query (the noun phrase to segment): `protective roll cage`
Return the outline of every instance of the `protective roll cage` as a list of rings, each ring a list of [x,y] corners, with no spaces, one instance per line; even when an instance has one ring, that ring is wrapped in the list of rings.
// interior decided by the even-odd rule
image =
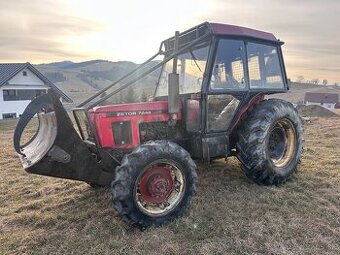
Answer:
[[[178,50],[174,51],[175,37],[172,37],[162,42],[160,46],[159,51],[137,67],[108,86],[102,89],[73,109],[73,113],[77,126],[84,141],[85,139],[85,135],[81,127],[80,115],[82,114],[86,116],[87,122],[87,128],[89,128],[95,140],[95,145],[98,146],[98,140],[93,123],[90,121],[89,110],[97,106],[114,95],[118,93],[159,68],[178,55],[184,52],[199,43],[209,40],[213,34],[209,27],[209,23],[204,23],[202,24],[183,32],[179,35],[178,42]],[[164,58],[162,61],[155,65],[146,69],[147,65],[157,57],[164,54]],[[145,70],[134,79],[126,81],[127,79],[140,70]],[[110,89],[119,85],[121,86],[106,95],[104,94]],[[124,80],[126,83],[121,84]]]

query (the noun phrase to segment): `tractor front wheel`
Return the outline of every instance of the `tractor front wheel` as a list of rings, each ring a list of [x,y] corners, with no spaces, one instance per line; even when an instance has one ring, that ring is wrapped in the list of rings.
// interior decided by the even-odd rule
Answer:
[[[277,185],[286,182],[292,175],[296,169],[298,163],[302,152],[302,126],[300,118],[296,110],[291,103],[277,99],[270,99],[259,103],[253,108],[239,130],[238,134],[237,151],[237,156],[241,163],[241,168],[249,178],[259,184],[271,185],[272,184]]]
[[[195,164],[191,158],[189,153],[177,144],[166,141],[152,141],[138,147],[131,153],[124,156],[121,166],[117,166],[115,179],[112,183],[113,203],[115,208],[125,221],[131,225],[139,227],[143,229],[152,225],[161,225],[178,217],[183,215],[191,200],[196,191],[197,177]]]

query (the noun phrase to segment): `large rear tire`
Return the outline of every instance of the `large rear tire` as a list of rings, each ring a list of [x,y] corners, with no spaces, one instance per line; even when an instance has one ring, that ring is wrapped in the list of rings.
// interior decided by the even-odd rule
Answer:
[[[291,103],[277,99],[270,99],[261,102],[250,111],[246,119],[242,125],[238,133],[238,141],[236,145],[237,149],[237,156],[241,163],[241,167],[247,177],[259,184],[272,185],[282,184],[291,178],[298,165],[302,150],[302,127],[301,120],[295,108]]]
[[[193,195],[196,193],[197,177],[195,164],[191,158],[189,153],[177,144],[167,141],[153,141],[139,146],[131,153],[124,156],[121,166],[116,167],[116,176],[112,183],[113,205],[125,222],[131,225],[143,229],[153,225],[161,225],[183,215],[188,207]]]

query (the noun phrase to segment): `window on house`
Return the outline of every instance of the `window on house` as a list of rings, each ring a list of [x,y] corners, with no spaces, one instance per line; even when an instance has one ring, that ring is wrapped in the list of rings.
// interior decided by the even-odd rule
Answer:
[[[3,90],[3,97],[4,101],[14,101],[27,100],[31,100],[41,95],[46,93],[46,90],[42,89],[32,90],[33,89],[22,90],[24,89],[19,89],[17,90]]]
[[[3,90],[3,95],[6,96],[16,96],[16,90]]]
[[[16,118],[16,116],[17,118],[16,113],[3,113],[2,116],[3,119],[9,119]]]
[[[16,98],[16,90],[3,90],[3,100],[6,101],[12,101],[12,99]]]
[[[27,76],[27,71],[24,71],[22,72],[23,76]]]

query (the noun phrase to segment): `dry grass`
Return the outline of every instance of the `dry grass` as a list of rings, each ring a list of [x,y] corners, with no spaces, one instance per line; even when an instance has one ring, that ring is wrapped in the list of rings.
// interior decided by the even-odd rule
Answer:
[[[340,254],[340,118],[319,119],[314,119],[305,128],[305,149],[300,167],[295,179],[280,187],[269,187],[259,186],[249,181],[240,170],[238,161],[232,157],[227,164],[222,160],[214,162],[209,168],[201,165],[199,172],[199,192],[186,216],[166,226],[141,232],[124,224],[111,207],[110,193],[108,189],[93,190],[88,185],[78,182],[31,175],[24,172],[12,147],[12,136],[11,125],[0,123],[0,156],[0,254],[14,254],[18,253],[37,254],[224,254]]]
[[[333,109],[332,111],[337,114],[340,115],[340,109]]]

